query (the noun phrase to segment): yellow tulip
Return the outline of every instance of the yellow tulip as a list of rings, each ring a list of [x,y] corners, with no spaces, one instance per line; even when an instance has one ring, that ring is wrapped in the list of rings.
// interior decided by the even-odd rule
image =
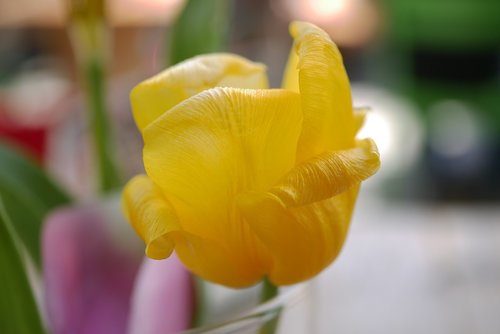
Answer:
[[[146,244],[146,255],[154,259],[166,259],[174,249],[184,264],[194,273],[208,280],[233,287],[249,286],[266,277],[275,285],[293,284],[310,278],[319,273],[335,259],[344,243],[360,183],[373,174],[379,168],[379,154],[372,139],[357,140],[355,136],[364,116],[353,110],[348,79],[338,50],[327,34],[312,24],[293,22],[290,31],[295,40],[284,79],[283,89],[269,89],[264,66],[230,54],[217,54],[198,56],[170,68],[136,86],[130,95],[135,120],[144,138],[144,164],[147,175],[139,175],[128,182],[123,195],[124,209],[131,224]]]

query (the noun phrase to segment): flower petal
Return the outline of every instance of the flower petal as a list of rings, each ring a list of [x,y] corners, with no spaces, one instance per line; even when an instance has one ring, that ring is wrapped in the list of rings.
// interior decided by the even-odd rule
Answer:
[[[234,240],[235,247],[229,248],[218,240],[212,240],[183,231],[179,225],[176,213],[168,200],[161,193],[159,189],[147,176],[139,175],[134,178],[127,184],[123,193],[123,206],[129,221],[136,231],[146,243],[146,256],[155,259],[163,259],[169,257],[174,247],[179,257],[191,271],[209,280],[229,286],[240,287],[251,285],[261,279],[264,272],[262,264],[254,264],[258,260],[248,258],[243,250],[237,250],[244,247],[243,243],[238,244],[241,237]],[[252,240],[245,242],[255,249],[258,245],[251,245]]]
[[[182,221],[183,228],[188,232],[208,237],[217,240],[221,234],[227,233],[227,227],[231,226],[233,201],[234,195],[241,191],[254,190],[265,190],[277,182],[294,164],[296,146],[301,127],[301,114],[298,94],[282,90],[246,90],[223,88],[216,88],[204,92],[175,107],[151,124],[144,132],[144,165],[149,176],[162,190],[165,196],[172,202]]]
[[[195,57],[180,63],[141,83],[134,88],[131,93],[131,103],[136,124],[141,131],[149,124],[172,107],[186,99],[204,90],[218,86],[222,86],[242,88],[268,88],[265,65],[251,62],[240,56],[229,54],[209,54]]]
[[[162,333],[166,334],[175,333],[189,328],[194,308],[194,299],[193,282],[190,275],[174,254],[168,260],[156,261],[145,258],[137,276],[131,303],[131,313],[129,319],[128,334],[153,334]]]
[[[163,197],[161,192],[151,180],[146,175],[138,175],[129,181],[124,189],[122,198],[125,214],[138,235],[144,240],[147,246],[146,251],[147,256],[154,259],[163,259],[169,257],[174,247],[173,241],[169,234],[173,231],[180,230],[176,214],[168,201]]]
[[[354,145],[354,125],[352,111],[352,104],[348,77],[343,66],[342,57],[336,46],[325,32],[311,24],[303,22],[293,22],[289,28],[295,41],[294,48],[298,56],[297,66],[304,119],[303,131],[299,142],[298,153],[298,161],[303,161],[323,152],[348,148]],[[294,74],[285,73],[285,84],[293,87]],[[293,71],[294,67],[291,63],[286,71]]]
[[[272,260],[269,277],[273,283],[280,285],[296,283],[314,276],[330,264],[340,251],[345,239],[360,182],[376,172],[379,166],[379,155],[374,143],[370,138],[358,142],[357,147],[348,150],[325,153],[295,167],[275,186],[266,192],[250,192],[238,195],[238,206],[247,222],[271,255]]]
[[[234,202],[235,194],[247,190],[263,191],[269,188],[294,166],[297,141],[300,133],[302,117],[300,110],[300,100],[298,94],[283,90],[247,90],[224,88],[215,88],[199,94],[176,106],[148,126],[144,131],[144,164],[149,177],[161,188],[164,198],[168,198],[176,212],[184,233],[185,243],[175,244],[178,255],[189,268],[205,278],[232,286],[254,283],[266,270],[268,263],[265,251],[248,226],[243,223]],[[228,268],[222,257],[229,256],[236,278],[226,279]],[[197,253],[190,256],[189,249]]]
[[[378,150],[374,142],[370,139],[365,139],[358,142],[356,147],[348,150],[329,152],[324,153],[293,168],[283,179],[279,184],[271,188],[270,192],[277,196],[287,207],[292,207],[300,206],[324,200],[339,194],[355,186],[372,175],[378,170],[380,163]]]
[[[142,258],[140,253],[131,252],[130,246],[126,249],[120,248],[124,239],[115,240],[106,215],[95,206],[88,207],[58,209],[45,220],[42,239],[46,309],[52,334],[71,333],[94,334],[124,333],[129,312],[129,305],[134,279]]]
[[[285,285],[297,283],[310,278],[317,274],[332,262],[338,254],[344,242],[349,225],[351,215],[358,189],[358,185],[339,195],[324,201],[290,209],[275,195],[271,193],[248,193],[240,195],[238,199],[239,207],[248,223],[271,254],[272,260],[269,278],[275,285]]]
[[[250,244],[256,242],[247,230],[244,236],[240,236],[234,235],[234,238],[229,240],[212,240],[185,232],[181,233],[176,233],[176,252],[181,260],[192,272],[205,279],[212,282],[235,288],[240,288],[249,286],[256,283],[262,279],[268,267],[268,263],[263,264],[260,260],[245,253],[249,249],[255,252],[259,252],[258,246]],[[243,242],[249,246],[247,250],[242,247]]]

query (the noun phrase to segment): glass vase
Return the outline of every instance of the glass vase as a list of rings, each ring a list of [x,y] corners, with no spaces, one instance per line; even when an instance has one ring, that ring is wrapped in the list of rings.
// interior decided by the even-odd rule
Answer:
[[[277,296],[270,300],[252,307],[245,311],[242,311],[223,320],[216,321],[202,326],[187,330],[182,332],[182,334],[237,334],[250,334],[257,333],[261,334],[284,333],[288,334],[313,333],[312,322],[312,309],[311,286],[311,282],[306,282],[292,287],[282,288]]]

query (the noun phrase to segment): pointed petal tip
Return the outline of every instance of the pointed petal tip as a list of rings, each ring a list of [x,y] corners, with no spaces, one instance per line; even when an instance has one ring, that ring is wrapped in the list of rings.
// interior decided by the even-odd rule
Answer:
[[[174,248],[174,244],[171,234],[180,229],[175,210],[163,196],[161,192],[148,176],[144,175],[137,175],[128,182],[123,191],[122,198],[122,205],[125,216],[136,232],[146,244],[146,255],[153,259],[164,259],[169,257]]]
[[[290,23],[289,28],[290,33],[293,38],[296,38],[304,34],[315,33],[327,38],[329,40],[331,40],[328,34],[323,30],[314,24],[310,23],[311,22],[299,21],[294,21]]]
[[[302,31],[308,27],[311,26],[316,27],[310,23],[302,21],[292,21],[289,25],[289,29],[290,33],[294,38],[301,33],[300,32]]]
[[[374,174],[380,167],[381,163],[380,158],[380,154],[377,146],[375,142],[372,138],[364,138],[366,139],[359,140],[357,145],[363,149],[365,149],[368,153],[366,161],[370,164],[371,168],[371,172],[370,176]]]

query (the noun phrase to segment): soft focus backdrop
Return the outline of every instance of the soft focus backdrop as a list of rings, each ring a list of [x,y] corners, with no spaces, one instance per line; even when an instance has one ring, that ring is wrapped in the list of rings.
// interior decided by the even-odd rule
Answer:
[[[482,0],[234,0],[229,50],[267,65],[272,86],[278,87],[291,43],[288,31],[288,22],[297,19],[313,22],[327,31],[341,48],[352,85],[355,106],[369,106],[371,110],[362,135],[375,138],[381,152],[382,168],[365,186],[358,203],[349,239],[339,260],[314,281],[311,325],[319,333],[441,333],[445,334],[498,333],[500,326],[500,154],[500,2]],[[67,189],[80,200],[90,197],[95,188],[95,178],[81,86],[78,81],[76,63],[66,28],[67,4],[62,0],[14,1],[0,0],[0,140],[26,148]],[[128,177],[142,171],[141,140],[131,117],[128,94],[135,84],[163,68],[168,52],[165,48],[172,23],[184,4],[182,0],[109,0],[107,5],[110,33],[107,69],[107,102],[110,109],[121,169]]]

